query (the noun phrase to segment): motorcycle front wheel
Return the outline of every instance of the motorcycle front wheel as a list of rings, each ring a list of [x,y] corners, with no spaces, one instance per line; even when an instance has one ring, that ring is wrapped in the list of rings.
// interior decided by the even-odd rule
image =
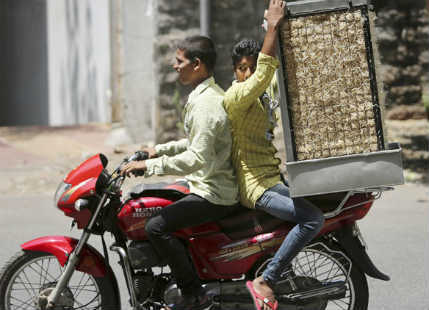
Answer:
[[[0,310],[37,309],[37,310],[46,308],[47,297],[55,286],[63,270],[56,257],[49,253],[37,252],[29,252],[21,251],[9,260],[0,272]],[[120,309],[120,303],[114,285],[109,277],[96,277],[79,271],[75,271],[66,288],[62,293],[56,305],[56,309],[72,310],[77,309],[81,310],[98,309],[105,310]]]

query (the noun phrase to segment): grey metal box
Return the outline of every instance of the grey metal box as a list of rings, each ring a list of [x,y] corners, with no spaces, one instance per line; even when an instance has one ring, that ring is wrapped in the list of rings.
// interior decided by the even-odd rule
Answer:
[[[388,186],[402,184],[404,183],[402,164],[401,148],[398,145],[397,148],[383,151],[313,160],[291,162],[287,163],[287,169],[288,173],[290,190],[292,197],[306,196],[353,190],[370,188],[380,186]]]

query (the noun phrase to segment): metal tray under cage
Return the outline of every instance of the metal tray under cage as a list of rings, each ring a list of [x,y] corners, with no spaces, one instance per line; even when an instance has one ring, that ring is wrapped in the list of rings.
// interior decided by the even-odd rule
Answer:
[[[374,13],[368,0],[305,0],[294,2],[288,2],[288,11],[279,31],[278,42],[278,53],[281,64],[278,74],[280,101],[286,151],[286,163],[292,196],[297,197],[370,187],[403,184],[401,149],[397,144],[388,148],[383,132],[382,105],[382,88],[377,73],[378,54],[373,39],[373,23]]]

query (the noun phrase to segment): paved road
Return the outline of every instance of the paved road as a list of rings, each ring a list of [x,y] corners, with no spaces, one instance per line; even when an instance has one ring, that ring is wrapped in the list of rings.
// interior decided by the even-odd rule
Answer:
[[[360,226],[369,247],[368,251],[378,267],[393,278],[390,282],[369,279],[370,291],[370,310],[429,310],[429,304],[428,286],[429,274],[429,188],[419,185],[402,185],[392,192],[387,193],[375,205],[368,216],[360,222]],[[52,198],[47,196],[30,196],[26,197],[10,196],[1,196],[0,201],[0,236],[2,236],[0,243],[0,267],[15,252],[19,250],[19,243],[44,235],[63,234],[77,237],[80,233],[75,230],[70,232],[70,219],[66,218],[54,207]],[[123,277],[118,268],[114,268],[121,286],[122,302],[124,306],[128,298],[124,284]],[[93,236],[89,243],[101,249],[99,237]],[[116,262],[116,254],[112,252],[112,261]]]
[[[53,197],[41,196],[18,197],[14,196],[0,198],[0,236],[2,236],[0,243],[0,266],[3,266],[6,261],[16,252],[20,250],[19,244],[39,237],[51,235],[64,235],[79,238],[82,232],[76,229],[70,230],[71,218],[65,217],[61,211],[54,206]],[[112,267],[117,277],[120,287],[123,310],[127,309],[128,295],[122,272],[117,263],[118,257],[116,253],[110,252],[110,260],[113,264]],[[89,240],[89,243],[94,246],[103,254],[101,237],[92,235]],[[106,242],[108,246],[113,242],[109,235],[106,233]]]
[[[370,279],[369,283],[370,289],[370,310],[429,310],[429,304],[429,187],[421,185],[402,185],[392,192],[386,193],[374,206],[367,217],[360,221],[360,228],[367,242],[369,253],[380,270],[390,275],[392,281],[386,282]]]

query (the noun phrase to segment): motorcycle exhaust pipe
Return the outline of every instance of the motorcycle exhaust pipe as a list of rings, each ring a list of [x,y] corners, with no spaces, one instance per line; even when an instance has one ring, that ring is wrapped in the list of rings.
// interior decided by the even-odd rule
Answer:
[[[309,289],[279,296],[279,302],[285,301],[286,302],[301,302],[305,303],[315,299],[322,299],[327,300],[340,299],[346,297],[346,289],[345,282],[341,281],[336,282],[330,282],[325,284],[321,284],[324,286],[311,289]]]
[[[204,286],[207,294],[212,297],[213,303],[212,309],[233,310],[245,310],[254,308],[253,301],[248,292],[245,285],[244,281],[238,280],[240,281],[235,281],[220,283],[209,283]]]
[[[135,309],[136,309],[138,304],[137,299],[137,294],[134,287],[132,274],[131,267],[129,261],[128,256],[125,249],[119,246],[113,245],[111,245],[110,250],[114,251],[121,257],[121,261],[125,272],[125,276],[127,284],[131,299],[131,306]]]
[[[214,309],[231,310],[244,310],[253,308],[254,304],[252,299],[245,286],[244,281],[231,281],[233,282],[221,283],[214,283],[206,284],[205,287],[207,294],[212,296]],[[280,305],[279,309],[301,309],[299,305],[304,305],[319,300],[332,300],[344,298],[346,295],[346,287],[344,281],[340,281],[336,282],[330,282],[325,284],[321,287],[305,289],[291,293],[277,296]]]

